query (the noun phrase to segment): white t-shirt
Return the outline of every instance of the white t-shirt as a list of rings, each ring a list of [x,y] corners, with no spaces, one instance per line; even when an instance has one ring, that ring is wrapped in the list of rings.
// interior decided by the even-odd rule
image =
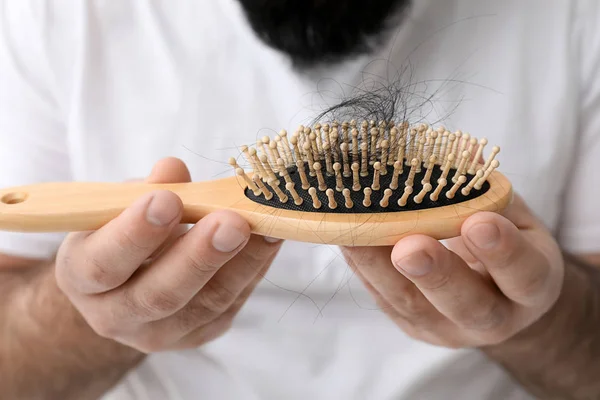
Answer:
[[[239,146],[283,128],[293,130],[355,86],[383,82],[407,65],[403,78],[414,100],[433,97],[411,116],[441,123],[453,130],[460,129],[501,146],[501,169],[512,181],[516,189],[559,238],[564,248],[577,252],[600,252],[600,209],[596,206],[600,177],[595,169],[600,153],[600,6],[597,0],[416,0],[412,12],[389,44],[377,54],[303,74],[294,71],[285,57],[262,44],[251,32],[235,0],[122,1],[0,0],[0,187],[47,181],[116,181],[146,176],[157,159],[177,155],[187,163],[195,181],[218,178],[232,173],[226,162]],[[226,335],[198,349],[152,355],[108,394],[105,399],[199,399],[525,399],[529,398],[502,370],[475,350],[447,350],[412,340],[386,318],[344,262],[337,247],[287,242],[268,274]],[[0,233],[0,252],[41,257],[52,255],[61,241],[61,235]]]

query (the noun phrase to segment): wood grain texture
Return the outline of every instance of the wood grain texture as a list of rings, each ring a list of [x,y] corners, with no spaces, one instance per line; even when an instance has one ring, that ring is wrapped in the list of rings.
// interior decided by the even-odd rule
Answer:
[[[362,214],[329,214],[325,212],[307,212],[284,210],[257,204],[243,195],[247,183],[240,176],[205,182],[174,184],[120,183],[89,183],[81,182],[47,183],[11,188],[0,191],[0,230],[27,232],[71,232],[97,229],[116,217],[141,195],[157,189],[170,190],[180,197],[184,205],[183,223],[194,223],[213,211],[227,209],[235,211],[248,221],[254,233],[293,241],[350,246],[373,246],[392,245],[405,236],[413,234],[425,234],[437,239],[445,239],[459,235],[461,225],[465,219],[479,211],[502,212],[510,202],[513,194],[511,185],[504,175],[496,171],[489,177],[490,189],[480,197],[454,205],[418,211]]]

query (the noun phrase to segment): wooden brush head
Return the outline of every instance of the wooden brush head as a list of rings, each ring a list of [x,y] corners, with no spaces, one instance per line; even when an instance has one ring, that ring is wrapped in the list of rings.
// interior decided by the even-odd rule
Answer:
[[[495,158],[501,149],[493,147],[486,161],[483,157],[487,139],[480,140],[460,131],[452,133],[441,127],[435,129],[425,124],[413,126],[385,121],[363,121],[360,125],[355,121],[317,125],[313,127],[300,127],[290,138],[284,130],[272,138],[265,136],[252,148],[242,146],[242,152],[253,171],[252,178],[247,177],[234,158],[230,159],[230,163],[248,184],[244,194],[253,202],[274,208],[302,212],[317,212],[335,214],[355,214],[394,213],[438,208],[461,204],[486,195],[491,188],[489,178],[500,165]]]

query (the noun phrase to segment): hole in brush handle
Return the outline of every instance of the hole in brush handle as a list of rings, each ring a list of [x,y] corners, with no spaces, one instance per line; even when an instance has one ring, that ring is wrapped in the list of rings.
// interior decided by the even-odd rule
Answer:
[[[26,194],[28,193],[20,192],[15,192],[13,193],[9,193],[4,195],[0,200],[3,204],[12,205],[22,203],[27,200],[28,195]]]

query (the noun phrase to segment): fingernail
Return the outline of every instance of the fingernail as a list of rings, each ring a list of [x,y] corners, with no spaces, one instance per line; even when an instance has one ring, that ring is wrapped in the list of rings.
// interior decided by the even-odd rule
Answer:
[[[496,246],[500,238],[500,232],[498,228],[495,224],[489,223],[480,223],[472,227],[468,232],[468,237],[475,246],[482,249],[490,249]]]
[[[220,252],[227,253],[231,252],[238,248],[243,243],[247,240],[247,236],[240,231],[234,227],[227,225],[219,225],[213,236],[212,240],[212,244],[215,249]]]
[[[166,192],[158,192],[153,195],[147,208],[146,215],[147,222],[157,226],[167,226],[180,214],[180,210],[176,203],[173,200],[173,196]]]
[[[264,237],[264,240],[269,243],[277,243],[281,241],[282,240],[278,238],[268,237]]]
[[[433,268],[433,260],[427,253],[423,252],[417,252],[399,260],[394,262],[394,265],[399,269],[405,272],[406,274],[414,276],[423,276],[429,273]]]

